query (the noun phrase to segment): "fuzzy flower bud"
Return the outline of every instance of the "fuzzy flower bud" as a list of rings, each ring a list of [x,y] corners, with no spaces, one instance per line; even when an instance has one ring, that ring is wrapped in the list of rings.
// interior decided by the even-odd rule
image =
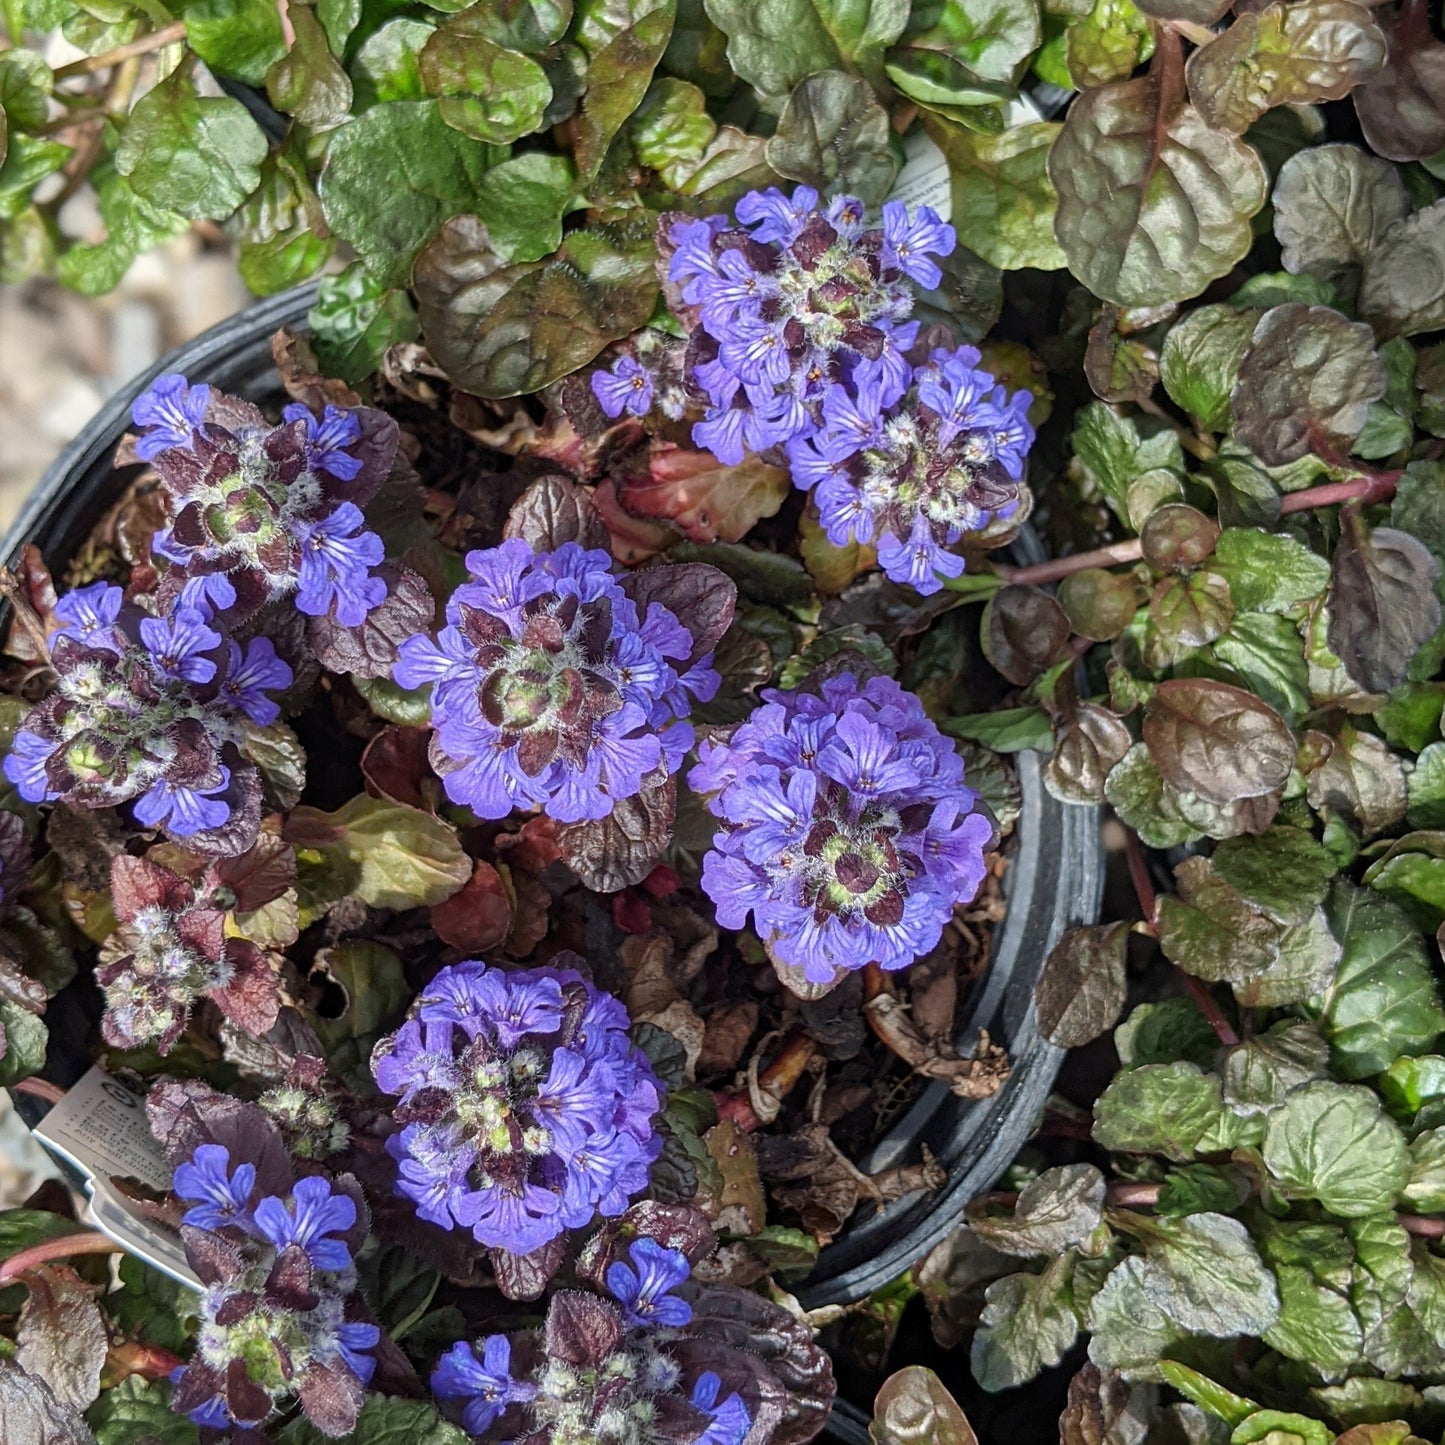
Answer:
[[[378,1043],[371,1059],[379,1089],[400,1098],[394,1117],[405,1127],[387,1145],[401,1166],[396,1190],[415,1202],[419,1216],[445,1228],[468,1227],[481,1244],[519,1256],[535,1252],[567,1230],[589,1226],[598,1215],[617,1216],[648,1182],[650,1165],[662,1148],[653,1124],[663,1093],[645,1057],[629,1040],[627,1010],[569,968],[547,968],[509,972],[468,961],[442,970],[420,996],[407,1024]]]
[[[986,874],[984,855],[994,838],[993,822],[964,783],[962,762],[914,697],[883,676],[862,684],[849,672],[824,681],[819,694],[764,691],[765,703],[724,742],[705,743],[688,782],[722,824],[703,865],[702,883],[724,928],[742,928],[750,915],[785,983],[813,993],[872,961],[889,970],[905,967],[935,946],[956,905],[972,899]]]
[[[694,736],[685,719],[693,697],[709,699],[718,687],[709,644],[659,601],[635,602],[605,553],[568,543],[551,552],[536,553],[525,541],[514,538],[491,550],[470,552],[466,560],[472,580],[457,588],[447,606],[447,623],[435,641],[423,634],[403,641],[393,677],[404,689],[432,685],[433,758],[450,797],[485,818],[503,818],[515,807],[537,805],[564,824],[607,817],[615,804],[677,772]]]
[[[927,363],[913,367],[906,394],[889,406],[876,377],[858,385],[855,392],[835,383],[822,395],[822,426],[812,437],[790,441],[788,450],[794,483],[812,489],[824,530],[836,546],[855,541],[877,544],[879,561],[888,577],[928,595],[942,587],[941,577],[957,577],[964,561],[945,548],[1017,504],[1025,457],[1035,437],[1026,413],[1033,397],[1026,389],[1009,394],[990,373],[977,369],[981,353],[967,345],[952,351],[936,349]]]
[[[818,193],[802,185],[789,198],[775,188],[747,194],[736,203],[737,228],[723,216],[675,221],[665,239],[672,246],[668,275],[696,319],[688,354],[689,373],[711,402],[706,418],[693,429],[694,441],[731,465],[741,461],[745,449],[756,451],[814,434],[821,422],[821,401],[832,384],[876,385],[885,405],[903,395],[910,371],[903,355],[915,342],[918,325],[907,320],[913,309],[913,285],[937,287],[942,275],[930,256],[947,256],[955,246],[954,230],[926,206],[911,215],[900,202],[885,205],[882,228],[865,228],[861,201],[842,195],[820,210]]]

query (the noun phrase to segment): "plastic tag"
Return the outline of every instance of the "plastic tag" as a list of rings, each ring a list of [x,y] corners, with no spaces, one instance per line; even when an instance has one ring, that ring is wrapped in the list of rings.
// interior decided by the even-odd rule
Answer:
[[[163,1151],[148,1129],[143,1098],[94,1066],[35,1127],[33,1135],[53,1153],[81,1171],[93,1225],[131,1254],[191,1288],[200,1289],[202,1285],[189,1267],[179,1234],[157,1221],[142,1216],[112,1181],[130,1177],[157,1191],[170,1189],[172,1173]]]

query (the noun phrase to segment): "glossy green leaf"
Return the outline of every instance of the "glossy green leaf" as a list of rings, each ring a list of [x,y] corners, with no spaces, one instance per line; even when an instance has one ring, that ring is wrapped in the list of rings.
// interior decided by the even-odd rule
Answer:
[[[779,175],[814,187],[822,193],[839,192],[858,196],[870,205],[879,202],[888,194],[899,167],[891,145],[889,119],[866,80],[837,71],[823,71],[802,81],[790,95],[766,151],[768,163]]]

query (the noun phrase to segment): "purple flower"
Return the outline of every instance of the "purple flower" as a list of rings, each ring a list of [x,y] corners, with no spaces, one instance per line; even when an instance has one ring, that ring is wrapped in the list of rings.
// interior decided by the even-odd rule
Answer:
[[[163,674],[169,678],[196,683],[209,683],[217,673],[217,663],[204,654],[222,642],[220,634],[207,627],[202,613],[183,607],[165,619],[147,618],[139,623],[140,638]]]
[[[925,207],[911,219],[905,207],[890,202],[882,229],[864,227],[862,204],[854,197],[837,197],[822,211],[816,191],[800,186],[789,196],[774,188],[742,196],[735,209],[739,228],[730,228],[724,218],[678,223],[670,231],[669,275],[696,314],[687,354],[688,371],[709,402],[705,418],[693,428],[694,441],[733,465],[746,453],[808,438],[823,424],[822,404],[833,386],[855,398],[857,415],[849,419],[863,438],[872,440],[881,411],[901,394],[909,377],[903,354],[913,344],[918,328],[907,320],[913,305],[912,281],[936,285],[940,275],[929,254],[946,255],[954,246],[953,231]]]
[[[250,1226],[250,1201],[256,1182],[256,1166],[243,1161],[231,1172],[229,1150],[222,1145],[204,1144],[197,1147],[190,1161],[179,1165],[174,1172],[173,1190],[179,1198],[193,1204],[183,1217],[184,1224],[213,1230],[232,1225]]]
[[[968,346],[935,351],[927,362],[910,369],[903,389],[889,402],[879,372],[867,374],[874,388],[833,383],[822,401],[823,425],[814,437],[788,443],[794,483],[813,491],[823,529],[836,546],[855,540],[875,545],[886,576],[928,595],[962,572],[963,560],[948,549],[969,531],[977,531],[1018,503],[1025,456],[1035,436],[1026,414],[1032,399],[1027,390],[1011,394],[979,366],[980,352]],[[879,402],[876,412],[864,402]]]
[[[941,269],[928,255],[948,256],[956,248],[955,228],[941,220],[931,207],[921,206],[912,218],[903,203],[889,200],[882,208],[884,237],[883,256],[884,264],[896,267],[926,290],[936,289],[942,280]]]
[[[290,686],[293,679],[292,669],[277,656],[273,642],[268,637],[255,637],[248,642],[244,651],[233,641],[228,643],[229,664],[219,693],[231,706],[244,713],[260,727],[270,726],[280,714],[279,704],[266,694],[268,690],[281,691]]]
[[[298,402],[285,406],[282,415],[286,423],[302,422],[305,426],[308,462],[312,469],[325,471],[339,480],[353,481],[362,469],[362,461],[345,450],[361,439],[361,425],[355,413],[326,404],[322,418],[318,420],[310,408]]]
[[[477,1436],[483,1435],[511,1404],[533,1401],[537,1392],[535,1384],[513,1380],[511,1373],[511,1345],[506,1335],[491,1335],[481,1342],[481,1359],[472,1346],[460,1341],[443,1355],[431,1377],[431,1390],[443,1402],[462,1405],[462,1422],[467,1432]]]
[[[765,704],[725,742],[706,743],[688,781],[723,825],[704,860],[702,882],[725,928],[742,928],[749,914],[785,981],[800,974],[809,984],[831,986],[847,971],[874,962],[887,969],[902,968],[935,946],[956,905],[973,898],[985,875],[984,853],[993,844],[993,825],[964,784],[962,763],[915,698],[884,677],[862,684],[845,672],[823,683],[821,694],[765,691]]]
[[[222,827],[230,816],[230,805],[223,797],[231,782],[231,772],[223,766],[218,769],[219,779],[211,786],[199,788],[177,785],[164,777],[158,778],[134,804],[135,819],[146,827],[163,827],[176,836],[186,837]]]
[[[621,1261],[614,1262],[606,1272],[607,1287],[621,1306],[624,1319],[634,1328],[666,1327],[681,1328],[692,1320],[691,1305],[670,1292],[690,1277],[691,1269],[685,1254],[645,1237],[633,1242],[629,1249],[630,1265]]]
[[[340,1326],[336,1331],[338,1352],[347,1369],[364,1385],[368,1385],[376,1369],[376,1359],[369,1351],[374,1350],[380,1340],[380,1330],[377,1325],[363,1322],[348,1322]]]
[[[370,570],[384,558],[384,545],[374,533],[363,531],[364,517],[355,503],[342,502],[331,514],[316,521],[298,523],[294,532],[301,546],[295,603],[299,610],[315,617],[327,614],[334,601],[337,620],[344,626],[359,626],[370,612],[387,597],[384,579],[371,577]]]
[[[62,792],[52,787],[49,781],[47,765],[56,748],[53,740],[23,728],[14,737],[10,753],[4,759],[3,768],[5,776],[16,788],[22,799],[31,803],[53,801],[62,796]]]
[[[695,1382],[691,1396],[692,1405],[710,1416],[710,1423],[706,1431],[694,1441],[691,1445],[742,1445],[751,1427],[751,1416],[744,1401],[735,1391],[719,1400],[722,1384],[720,1377],[711,1370],[702,1372]]]
[[[100,647],[117,652],[122,644],[116,641],[115,624],[124,600],[124,588],[104,582],[97,582],[70,592],[56,602],[55,611],[65,624],[53,635],[69,637],[87,647]]]
[[[272,1196],[262,1199],[254,1209],[255,1229],[279,1251],[293,1244],[304,1248],[315,1269],[336,1272],[347,1270],[352,1262],[349,1248],[344,1241],[327,1237],[330,1233],[344,1233],[355,1225],[357,1214],[355,1202],[344,1194],[333,1194],[331,1184],[323,1177],[307,1177],[296,1182],[289,1203]]]
[[[610,418],[619,418],[625,410],[637,416],[644,416],[652,406],[654,387],[652,375],[635,357],[623,355],[606,371],[594,371],[591,378],[592,391],[603,411]]]
[[[190,448],[194,432],[203,426],[211,397],[211,388],[203,383],[191,387],[184,376],[172,373],[161,376],[132,405],[132,417],[135,425],[148,429],[137,439],[136,452],[140,460],[151,461],[166,448]]]
[[[442,970],[417,999],[415,1016],[375,1046],[371,1066],[380,1089],[399,1098],[394,1115],[405,1127],[386,1144],[399,1166],[398,1190],[432,1223],[468,1229],[485,1246],[525,1255],[569,1229],[589,1225],[598,1213],[617,1214],[648,1182],[647,1165],[662,1147],[652,1122],[662,1105],[661,1090],[645,1058],[629,1040],[627,1011],[567,968],[501,971],[471,960]]]
[[[494,549],[467,554],[471,580],[457,588],[447,606],[446,624],[435,640],[423,634],[403,641],[393,677],[405,689],[430,685],[435,747],[451,765],[442,771],[447,795],[485,818],[503,818],[515,808],[538,805],[561,823],[608,817],[617,801],[633,796],[661,771],[670,771],[691,737],[685,732],[669,735],[669,758],[660,740],[695,696],[716,688],[715,674],[693,646],[692,635],[669,610],[654,602],[642,614],[614,572],[608,554],[571,543],[541,555],[516,538]]]

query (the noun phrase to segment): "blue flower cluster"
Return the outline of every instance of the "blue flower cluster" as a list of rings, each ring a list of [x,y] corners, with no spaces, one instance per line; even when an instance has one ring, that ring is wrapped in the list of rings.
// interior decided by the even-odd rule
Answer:
[[[729,464],[740,462],[746,449],[758,451],[812,435],[822,425],[822,402],[833,385],[877,395],[885,407],[904,396],[911,372],[904,355],[915,343],[919,324],[909,321],[914,301],[913,284],[934,289],[942,275],[932,256],[947,256],[955,248],[955,231],[926,206],[912,214],[898,201],[884,205],[882,227],[865,227],[861,201],[842,195],[820,210],[818,192],[800,185],[789,198],[775,188],[747,194],[736,205],[737,228],[723,215],[675,222],[667,236],[673,248],[668,273],[696,321],[689,347],[689,373],[709,398],[709,411],[693,432],[694,440]]]
[[[168,495],[172,514],[169,526],[154,536],[151,546],[181,580],[218,575],[229,580],[239,616],[291,594],[299,611],[316,617],[333,613],[342,626],[358,626],[388,595],[385,580],[372,574],[385,555],[381,539],[364,528],[363,510],[391,468],[398,437],[396,423],[379,410],[326,406],[320,417],[300,402],[285,407],[282,424],[274,427],[250,404],[172,374],[162,377],[134,403],[132,415],[138,428],[137,455],[152,463]]]
[[[709,653],[698,657],[692,633],[668,608],[655,601],[641,607],[625,592],[606,553],[571,543],[541,554],[517,538],[491,550],[470,552],[465,560],[472,579],[456,589],[446,607],[447,624],[435,640],[422,634],[403,641],[393,676],[403,689],[432,685],[433,758],[450,797],[485,818],[503,818],[516,806],[538,805],[561,823],[608,817],[614,805],[678,770],[694,736],[685,719],[695,698],[711,699],[720,683]]]
[[[443,969],[416,1000],[410,1020],[375,1046],[371,1065],[380,1090],[400,1097],[393,1116],[405,1127],[387,1143],[400,1165],[397,1191],[415,1202],[419,1216],[448,1229],[461,1225],[488,1247],[526,1256],[569,1230],[589,1226],[598,1215],[617,1216],[648,1183],[650,1166],[662,1148],[653,1121],[662,1105],[662,1090],[645,1057],[629,1040],[626,1008],[571,969],[554,967],[507,972],[471,960]]]
[[[629,1262],[615,1260],[605,1272],[610,1301],[573,1293],[553,1301],[553,1312],[567,1310],[571,1336],[580,1338],[566,1359],[545,1350],[525,1379],[514,1376],[513,1343],[506,1335],[491,1335],[475,1345],[459,1341],[443,1356],[431,1379],[433,1393],[473,1436],[484,1437],[499,1426],[510,1440],[525,1421],[527,1441],[540,1445],[569,1445],[583,1441],[608,1441],[615,1445],[742,1445],[752,1427],[752,1416],[739,1393],[725,1392],[721,1378],[713,1369],[688,1369],[676,1348],[678,1333],[693,1322],[692,1306],[675,1292],[690,1276],[688,1257],[645,1236],[630,1244]]]
[[[848,672],[824,681],[818,694],[769,690],[764,704],[725,741],[705,743],[688,780],[722,824],[703,863],[702,883],[724,928],[743,928],[749,915],[785,980],[826,987],[871,961],[888,970],[905,967],[935,946],[956,905],[973,898],[985,875],[984,851],[993,844],[994,826],[964,782],[962,761],[913,696],[884,676],[860,682]]]
[[[57,686],[24,719],[2,768],[28,803],[55,801],[91,808],[133,803],[135,820],[212,851],[242,851],[254,839],[260,808],[255,769],[242,755],[247,723],[262,727],[276,720],[280,709],[271,694],[289,687],[293,673],[267,637],[256,637],[242,646],[219,632],[214,613],[235,599],[226,577],[194,578],[174,595],[169,612],[153,617],[125,600],[122,588],[101,582],[72,591],[55,606],[63,624],[51,640]]]
[[[984,527],[993,515],[1015,508],[1034,431],[1026,416],[1032,397],[1026,389],[1011,393],[978,365],[982,357],[976,348],[963,346],[953,350],[935,350],[928,361],[911,368],[905,392],[892,398],[876,377],[829,385],[821,400],[822,426],[811,436],[790,441],[788,451],[794,484],[812,490],[824,530],[835,545],[877,542],[879,561],[888,577],[928,595],[941,588],[940,577],[957,577],[964,569],[963,559],[945,549],[967,533]]]
[[[325,1423],[353,1416],[376,1367],[377,1325],[350,1317],[357,1302],[354,1251],[366,1236],[368,1223],[355,1180],[306,1177],[295,1181],[287,1196],[261,1195],[253,1163],[234,1163],[226,1146],[207,1142],[174,1171],[173,1190],[189,1206],[182,1220],[188,1254],[204,1285],[196,1350],[191,1362],[174,1373],[173,1407],[203,1426],[218,1430],[257,1428],[283,1399],[294,1393],[314,1420]]]

